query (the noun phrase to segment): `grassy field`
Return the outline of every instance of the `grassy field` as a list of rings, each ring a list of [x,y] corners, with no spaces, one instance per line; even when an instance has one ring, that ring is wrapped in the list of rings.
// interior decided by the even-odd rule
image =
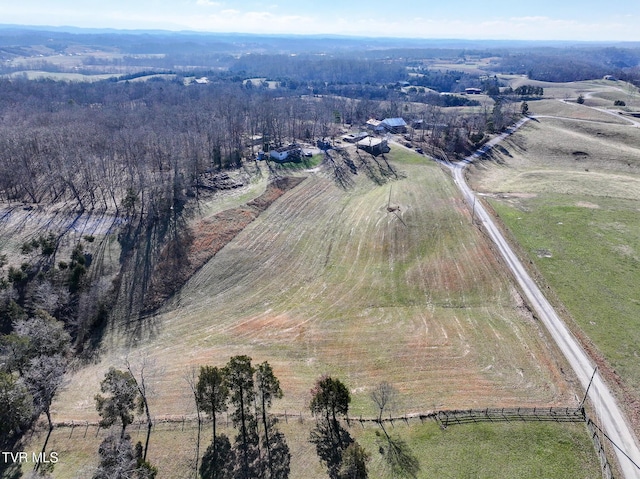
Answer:
[[[637,399],[640,394],[640,370],[638,363],[640,336],[640,297],[637,286],[640,282],[640,135],[640,129],[629,126],[546,118],[530,124],[507,141],[498,149],[491,162],[482,162],[474,168],[470,175],[474,187],[488,196],[489,201],[566,308],[575,322],[609,361],[612,374],[618,374]],[[629,410],[638,427],[638,410]]]
[[[432,420],[422,423],[415,418],[406,424],[401,421],[387,426],[391,435],[405,441],[412,455],[418,460],[420,467],[418,479],[437,478],[537,479],[542,478],[567,479],[596,479],[601,477],[599,464],[584,425],[579,423],[485,423],[451,426],[444,431]],[[186,479],[192,477],[197,433],[196,425],[188,423],[157,424],[151,437],[149,459],[159,470],[159,479]],[[72,430],[68,428],[55,429],[50,441],[50,451],[57,451],[60,459],[54,470],[55,479],[83,479],[90,477],[97,463],[96,451],[106,432],[101,430],[97,435],[95,426],[79,426]],[[286,436],[291,452],[291,478],[320,479],[327,477],[324,467],[318,460],[314,446],[307,441],[314,422],[308,418],[302,422],[290,419],[287,423],[281,422],[279,427]],[[376,478],[390,477],[379,448],[385,444],[377,427],[369,425],[363,428],[356,421],[349,431],[370,455],[369,477]],[[25,450],[39,451],[43,437],[40,433],[29,437]],[[130,427],[133,442],[145,440],[144,428]],[[210,424],[204,424],[202,436],[203,449],[211,441]],[[224,431],[229,435],[234,431]]]
[[[367,392],[383,379],[393,383],[403,393],[398,412],[418,412],[438,408],[567,404],[575,399],[569,377],[565,377],[544,332],[529,315],[486,240],[471,224],[468,212],[451,181],[438,166],[419,155],[393,147],[398,178],[384,185],[373,184],[360,169],[352,188],[342,189],[325,172],[309,173],[306,181],[277,201],[193,277],[166,310],[128,331],[125,325],[115,325],[107,335],[99,361],[78,371],[54,407],[56,420],[96,419],[92,398],[107,367],[122,364],[123,357],[147,357],[156,362],[154,415],[190,415],[194,409],[185,393],[184,374],[189,368],[205,364],[224,365],[233,354],[248,354],[257,363],[268,359],[281,381],[286,398],[278,403],[279,411],[304,411],[308,408],[309,390],[318,376],[328,373],[344,379],[353,394],[353,415],[374,413]],[[399,218],[386,210],[391,190],[391,204],[400,207]]]
[[[347,384],[352,395],[351,417],[374,415],[368,392],[382,380],[389,381],[401,392],[395,414],[450,408],[571,405],[576,403],[576,384],[541,326],[533,319],[483,234],[471,222],[469,211],[446,172],[429,159],[395,145],[389,157],[395,172],[387,183],[376,184],[362,166],[348,188],[338,187],[329,168],[293,172],[307,177],[301,185],[282,196],[199,271],[165,309],[135,325],[112,323],[94,363],[78,368],[52,408],[54,421],[97,421],[93,398],[108,367],[123,367],[125,357],[135,366],[146,357],[152,414],[157,418],[192,416],[196,411],[184,376],[193,368],[206,364],[223,366],[232,355],[249,354],[255,362],[270,361],[286,395],[274,405],[274,412],[308,415],[309,389],[322,373],[337,376]],[[598,477],[598,465],[583,425],[472,425],[442,431],[433,423],[395,427],[420,460],[423,477]],[[152,439],[151,460],[161,468],[161,478],[186,478],[194,443],[194,428],[159,424]],[[57,466],[56,478],[84,478],[95,464],[100,435],[62,428],[55,431],[49,448],[65,459]],[[319,478],[326,475],[307,439],[311,421],[282,425],[293,451],[292,477]],[[371,477],[385,477],[374,430],[357,428],[351,431],[371,452]],[[265,177],[225,197],[224,207],[232,208],[265,190]],[[199,209],[204,216],[218,212],[222,206],[204,202]],[[25,447],[38,450],[43,438],[33,436]],[[371,171],[384,167],[384,160],[367,160]],[[396,214],[387,210],[388,205],[400,207]]]

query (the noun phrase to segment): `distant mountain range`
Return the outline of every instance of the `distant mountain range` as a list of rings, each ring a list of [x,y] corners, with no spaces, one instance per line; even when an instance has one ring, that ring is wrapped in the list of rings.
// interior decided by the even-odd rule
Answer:
[[[411,48],[436,49],[468,49],[472,50],[586,47],[597,47],[640,48],[640,42],[608,42],[528,41],[395,38],[387,37],[365,37],[330,35],[314,35],[223,33],[188,31],[99,29],[64,26],[43,26],[0,24],[0,47],[22,47],[37,44],[50,44],[56,42],[67,42],[77,44],[86,44],[98,47],[117,48],[126,53],[157,53],[160,45],[165,46],[169,43],[189,45],[195,50],[204,49],[211,51],[268,51],[272,53],[301,52],[334,52],[356,50]]]

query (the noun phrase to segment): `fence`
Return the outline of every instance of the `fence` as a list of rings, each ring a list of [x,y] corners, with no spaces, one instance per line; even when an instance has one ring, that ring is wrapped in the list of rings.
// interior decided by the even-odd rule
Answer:
[[[600,437],[600,429],[589,417],[585,415],[586,425],[588,430],[590,434],[600,461],[601,468],[603,476],[603,479],[613,479],[613,474],[604,449],[603,444]]]
[[[570,422],[585,422],[600,461],[603,479],[614,479],[613,473],[604,448],[601,429],[587,415],[584,408],[534,408],[520,407],[518,408],[495,408],[460,410],[444,410],[400,416],[381,418],[346,418],[349,424],[358,423],[363,427],[377,425],[381,422],[393,425],[395,421],[407,423],[417,421],[435,420],[444,430],[449,426],[484,422],[555,422],[559,423]],[[182,429],[196,421],[196,416],[179,416],[175,417],[154,418],[153,424],[154,428],[159,425],[175,430]],[[76,428],[83,437],[87,437],[90,428],[95,428],[96,438],[101,432],[106,434],[106,430],[100,428],[97,422],[83,422],[59,423],[54,426],[60,428],[70,428],[69,439],[73,435]],[[287,422],[292,419],[303,423],[306,419],[313,420],[313,416],[305,416],[302,412],[296,413],[285,413],[273,414],[280,420]],[[130,430],[139,432],[146,427],[146,420],[136,421],[130,426]],[[219,419],[228,426],[229,417]],[[208,422],[204,417],[202,422]]]
[[[546,421],[561,422],[584,422],[584,414],[582,409],[568,408],[507,408],[497,409],[440,411],[435,414],[435,419],[444,429],[451,424],[459,424],[483,422],[506,422],[523,421],[542,422]]]

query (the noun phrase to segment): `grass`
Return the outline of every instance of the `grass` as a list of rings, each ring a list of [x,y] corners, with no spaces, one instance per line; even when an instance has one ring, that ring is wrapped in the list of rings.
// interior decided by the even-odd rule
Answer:
[[[274,412],[307,412],[310,388],[321,373],[341,377],[352,393],[351,416],[374,414],[368,391],[384,379],[401,391],[396,413],[424,412],[436,408],[571,405],[575,394],[546,335],[525,308],[485,237],[471,223],[469,212],[447,174],[426,158],[394,144],[388,157],[395,172],[384,185],[371,182],[361,167],[350,188],[338,188],[329,170],[303,173],[309,177],[299,187],[283,196],[202,268],[162,312],[141,322],[134,332],[124,324],[112,324],[96,362],[77,370],[53,407],[53,420],[97,420],[92,399],[108,366],[122,367],[125,356],[135,365],[144,356],[152,362],[147,369],[152,414],[157,418],[189,416],[195,413],[184,377],[190,368],[206,364],[222,366],[234,354],[249,354],[255,362],[270,361],[286,395],[274,405]],[[485,424],[451,427],[444,432],[429,422],[409,425],[397,424],[393,431],[406,440],[422,466],[420,477],[599,477],[597,461],[583,425],[519,424]],[[192,427],[159,423],[153,436],[150,458],[161,470],[160,477],[187,478],[195,434]],[[59,451],[62,462],[55,467],[57,479],[89,477],[101,437],[61,428],[55,430],[49,449]],[[281,425],[292,448],[292,477],[320,478],[326,475],[307,439],[311,421]],[[531,138],[517,135],[493,170],[503,175],[497,179],[487,174],[486,181],[492,185],[526,171]],[[351,431],[371,454],[370,477],[385,477],[374,429],[355,427]],[[232,206],[265,189],[264,178],[244,190],[228,194],[225,204]],[[543,175],[556,179],[561,165],[577,161],[571,156],[549,159]],[[604,150],[594,141],[587,152],[594,161]],[[33,436],[25,447],[38,450],[43,438]],[[613,130],[607,132],[614,147],[624,135]],[[602,160],[601,169],[599,175],[618,174]],[[203,205],[202,215],[218,210],[214,205]],[[387,211],[388,203],[399,207],[398,216]],[[539,126],[539,138],[547,138],[549,130]],[[515,188],[539,184],[526,179]]]
[[[84,81],[90,82],[99,81],[120,76],[119,74],[99,74],[91,75],[76,73],[68,73],[52,72],[33,70],[26,70],[13,73],[9,76],[16,77],[25,77],[30,80],[50,79],[57,81],[75,81],[79,82]]]
[[[420,462],[419,479],[438,477],[443,479],[475,478],[510,479],[516,477],[524,479],[552,478],[556,479],[601,478],[599,464],[584,425],[579,423],[483,423],[451,426],[444,431],[433,421],[420,422],[417,418],[408,423],[396,422],[393,427],[387,426],[391,435],[405,441],[412,455]],[[186,479],[191,478],[197,431],[192,423],[158,424],[151,436],[149,459],[159,470],[158,479]],[[82,426],[72,430],[68,428],[56,429],[52,435],[49,450],[58,452],[60,459],[54,470],[55,479],[83,479],[90,476],[96,465],[98,447],[105,434],[102,430],[97,436],[94,425],[85,430]],[[290,419],[288,423],[281,422],[279,427],[286,437],[291,451],[291,478],[321,479],[328,477],[317,457],[314,446],[308,442],[309,432],[314,423],[308,419],[303,422]],[[356,421],[349,431],[371,456],[368,465],[369,477],[381,478],[389,477],[387,467],[379,450],[385,443],[377,427],[369,426],[362,428]],[[34,435],[25,447],[27,451],[39,451],[42,435]],[[133,442],[144,441],[144,427],[139,430],[134,426],[130,430]],[[203,428],[201,451],[210,441],[210,429],[206,423]],[[233,430],[224,432],[233,438]]]
[[[640,225],[637,201],[573,195],[546,195],[541,197],[520,200],[520,209],[494,200],[493,206],[548,280],[580,326],[604,353],[616,371],[622,375],[636,391],[640,394],[640,368],[636,365],[640,350],[640,296],[637,286],[640,282]]]
[[[422,412],[438,407],[470,407],[568,404],[575,398],[544,333],[526,312],[485,237],[471,225],[469,213],[450,179],[438,165],[421,156],[394,146],[390,156],[399,178],[377,186],[360,170],[351,189],[338,188],[329,171],[312,172],[300,186],[283,196],[215,256],[189,282],[163,312],[142,322],[134,332],[115,324],[106,337],[99,361],[78,371],[54,407],[55,419],[80,420],[96,418],[92,398],[107,367],[120,365],[126,355],[133,361],[145,356],[156,362],[154,412],[157,416],[192,414],[193,407],[183,399],[185,370],[205,364],[222,365],[234,354],[247,354],[257,362],[270,361],[286,395],[277,410],[306,410],[310,389],[318,376],[329,373],[343,379],[353,394],[353,414],[373,414],[367,391],[384,379],[392,383],[402,392],[401,412]],[[399,218],[386,210],[391,189],[391,204],[400,207]]]
[[[640,351],[640,297],[637,286],[640,282],[640,216],[640,130],[629,126],[556,119],[541,119],[539,123],[527,127],[503,145],[505,151],[494,154],[493,162],[479,164],[470,174],[474,187],[487,195],[491,204],[582,330],[591,339],[636,396],[640,395],[640,369],[637,364]]]
[[[563,102],[553,99],[543,99],[539,100],[528,101],[529,109],[531,115],[544,115],[555,116],[563,118],[572,118],[578,120],[597,121],[603,123],[612,123],[624,125],[629,124],[624,120],[612,115],[577,104],[578,103]]]

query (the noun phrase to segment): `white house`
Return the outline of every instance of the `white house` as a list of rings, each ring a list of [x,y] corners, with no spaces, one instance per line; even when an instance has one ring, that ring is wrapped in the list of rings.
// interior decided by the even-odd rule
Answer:
[[[292,161],[299,160],[301,155],[301,148],[297,145],[293,144],[288,146],[275,149],[270,151],[269,154],[271,160],[278,162]]]

